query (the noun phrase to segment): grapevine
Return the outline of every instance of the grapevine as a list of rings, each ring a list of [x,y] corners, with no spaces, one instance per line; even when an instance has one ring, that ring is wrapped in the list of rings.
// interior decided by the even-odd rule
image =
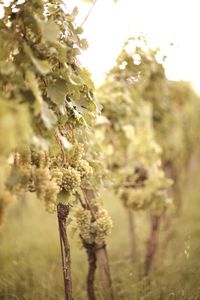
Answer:
[[[70,13],[65,11],[62,0],[44,1],[36,0],[22,2],[14,1],[4,8],[4,16],[0,21],[0,45],[2,50],[0,56],[0,98],[1,110],[0,129],[7,132],[7,146],[0,138],[0,147],[2,155],[1,169],[6,175],[1,178],[1,216],[8,202],[4,199],[11,193],[16,196],[29,192],[34,192],[40,200],[44,202],[46,209],[50,212],[58,211],[59,230],[61,241],[66,299],[72,299],[72,293],[70,255],[65,225],[72,206],[76,203],[76,194],[80,193],[81,185],[86,185],[93,173],[92,169],[84,152],[84,144],[87,139],[87,127],[91,126],[95,119],[97,110],[93,92],[94,87],[88,71],[82,67],[78,59],[81,50],[87,47],[87,41],[81,37],[82,29],[75,25],[76,8]]]

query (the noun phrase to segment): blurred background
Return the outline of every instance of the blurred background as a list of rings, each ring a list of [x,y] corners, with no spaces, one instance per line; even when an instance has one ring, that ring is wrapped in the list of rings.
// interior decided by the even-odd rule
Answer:
[[[199,139],[199,123],[190,128],[193,134],[191,155],[187,162],[187,167],[180,170],[178,185],[181,196],[181,213],[172,208],[172,219],[168,228],[164,223],[160,228],[158,251],[155,258],[149,278],[143,277],[144,254],[149,234],[149,213],[144,211],[138,212],[135,217],[138,259],[133,265],[130,259],[129,241],[127,231],[128,223],[126,213],[121,202],[116,197],[113,191],[103,191],[104,202],[113,220],[113,228],[112,233],[108,240],[108,249],[115,296],[117,300],[200,300],[200,213],[199,206],[200,200]],[[71,11],[75,5],[79,10],[76,23],[84,28],[84,37],[88,40],[89,46],[80,57],[81,62],[86,66],[91,73],[96,86],[99,87],[104,81],[106,75],[113,66],[122,49],[124,43],[129,37],[144,34],[152,47],[160,47],[161,53],[167,57],[164,63],[167,79],[175,81],[183,80],[190,82],[196,92],[195,98],[199,102],[200,84],[199,70],[200,66],[200,55],[199,30],[200,26],[199,9],[199,3],[195,0],[150,0],[120,0],[116,1],[106,0],[97,0],[94,5],[89,1],[65,0],[67,9]],[[10,206],[2,229],[0,233],[0,300],[16,300],[59,300],[63,299],[63,287],[59,243],[55,216],[44,211],[44,205],[37,200],[34,195],[28,196]],[[77,234],[72,231],[70,237],[73,269],[74,295],[75,299],[82,300],[87,299],[85,287],[85,278],[87,271],[87,260],[85,252],[77,238]],[[103,299],[97,273],[97,279],[95,284],[98,300]],[[184,103],[190,98],[183,94]]]
[[[116,1],[108,0],[97,0],[89,16],[84,23],[86,17],[92,6],[91,1],[74,0],[70,0],[65,2],[71,9],[76,5],[79,9],[79,13],[77,17],[77,24],[84,24],[84,34],[89,43],[89,49],[80,57],[84,64],[92,73],[95,82],[101,83],[106,73],[114,64],[116,59],[120,52],[124,42],[127,38],[141,34],[145,34],[152,46],[159,46],[168,58],[166,62],[166,74],[169,79],[191,81],[194,85],[196,89],[200,92],[200,81],[198,71],[200,64],[199,52],[200,52],[199,34],[200,22],[198,15],[199,3],[195,0],[174,0],[164,1],[154,0],[149,1],[147,0],[136,1],[132,0],[120,0]]]

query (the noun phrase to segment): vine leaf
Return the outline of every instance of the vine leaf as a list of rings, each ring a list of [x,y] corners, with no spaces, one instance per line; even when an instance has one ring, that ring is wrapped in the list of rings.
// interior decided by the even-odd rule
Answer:
[[[51,101],[57,105],[62,105],[64,102],[65,101],[68,89],[66,85],[66,84],[65,80],[59,79],[52,85],[52,84],[47,87],[47,94]]]
[[[91,75],[89,71],[85,68],[82,68],[80,71],[80,76],[87,86],[92,90],[96,89],[95,88],[93,81],[91,79]]]
[[[51,66],[47,60],[42,60],[35,58],[30,47],[25,43],[24,44],[24,50],[26,54],[30,57],[37,70],[38,70],[40,74],[45,75],[51,72]]]
[[[56,123],[57,122],[57,118],[54,112],[50,109],[49,108],[46,102],[43,102],[42,110],[41,113],[41,117],[47,129],[51,129]]]
[[[84,38],[80,40],[80,47],[84,50],[86,50],[88,47],[88,41]]]
[[[45,75],[51,72],[51,65],[47,62],[49,61],[37,59],[33,57],[32,56],[32,61],[39,72],[43,75]]]
[[[51,21],[43,21],[39,20],[38,23],[42,36],[43,40],[48,42],[57,43],[58,41],[60,31],[58,26],[55,22]]]
[[[28,86],[31,90],[33,94],[35,97],[36,101],[34,105],[34,110],[36,115],[38,115],[40,113],[43,102],[43,100],[40,89],[39,88],[38,82],[36,78],[34,73],[30,71],[27,71],[26,74],[26,81]]]

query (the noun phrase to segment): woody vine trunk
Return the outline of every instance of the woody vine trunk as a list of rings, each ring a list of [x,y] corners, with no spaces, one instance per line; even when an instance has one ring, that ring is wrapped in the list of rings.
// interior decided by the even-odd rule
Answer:
[[[128,218],[129,231],[130,247],[130,256],[133,262],[135,262],[137,258],[137,253],[136,238],[135,227],[134,216],[133,212],[131,208],[127,207],[126,210],[127,210]]]
[[[96,300],[94,293],[94,279],[96,267],[96,262],[99,271],[100,279],[105,300],[114,300],[110,270],[109,264],[108,257],[105,244],[99,246],[94,243],[92,245],[92,250],[90,249],[91,253],[88,253],[88,248],[86,247],[88,255],[89,265],[89,269],[87,279],[87,284],[88,296],[90,300]],[[91,213],[94,219],[95,217],[95,212],[92,205],[92,199],[94,199],[94,192],[92,189],[88,189],[84,188],[83,191],[87,207],[91,212]]]
[[[64,282],[65,300],[73,300],[72,293],[72,286],[71,269],[71,265],[70,248],[68,238],[67,236],[66,223],[69,212],[69,207],[68,205],[58,204],[57,207],[57,212],[59,231],[60,240],[61,256],[62,260],[63,276]]]
[[[99,271],[101,283],[103,290],[105,300],[114,300],[113,292],[112,288],[112,284],[110,272],[108,257],[106,247],[106,245],[104,245],[96,249],[96,254],[97,264]]]
[[[151,230],[149,240],[147,241],[147,245],[145,263],[145,276],[149,276],[148,275],[152,267],[153,260],[155,256],[157,250],[158,244],[158,236],[160,224],[161,218],[161,216],[155,215],[152,211],[150,215],[151,221]]]
[[[95,245],[93,244],[86,243],[82,238],[82,241],[83,245],[86,250],[88,258],[88,262],[89,266],[87,277],[87,289],[88,299],[91,300],[96,300],[96,298],[94,288],[95,275],[96,267],[96,262]]]

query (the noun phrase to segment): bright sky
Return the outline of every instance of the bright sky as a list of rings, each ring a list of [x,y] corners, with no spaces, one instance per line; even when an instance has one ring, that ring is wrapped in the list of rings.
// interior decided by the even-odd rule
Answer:
[[[200,19],[199,15],[200,11],[200,1],[196,0],[120,0],[116,3],[111,0],[97,0],[97,1],[90,15],[84,25],[84,35],[89,42],[89,49],[82,55],[81,59],[84,64],[91,72],[96,83],[102,82],[104,75],[114,64],[116,58],[119,54],[124,41],[130,36],[142,32],[147,35],[152,44],[162,47],[164,51],[168,56],[168,61],[166,65],[166,70],[167,76],[171,79],[178,80],[180,79],[192,81],[197,90],[200,92],[200,78],[199,74],[200,66]],[[64,0],[72,8],[75,4],[79,9],[79,14],[76,23],[81,24],[90,9],[91,4],[87,4],[80,0]],[[171,42],[175,43],[175,47],[168,47]]]
[[[97,0],[95,5],[90,15],[84,25],[84,35],[87,39],[89,43],[89,47],[80,58],[82,62],[91,72],[94,80],[97,84],[101,83],[107,71],[113,66],[125,40],[132,35],[143,33],[146,35],[153,45],[160,46],[168,57],[166,68],[167,76],[171,79],[178,80],[180,79],[192,81],[196,89],[200,92],[200,75],[199,77],[200,64],[200,0],[119,0],[115,4],[113,0]],[[77,21],[78,26],[82,23],[91,7],[91,4],[85,3],[81,0],[64,0],[71,11],[74,6],[78,6],[79,10]],[[176,44],[173,48],[168,45],[172,42]],[[10,0],[3,0],[8,3]],[[17,0],[22,2],[25,0]]]

